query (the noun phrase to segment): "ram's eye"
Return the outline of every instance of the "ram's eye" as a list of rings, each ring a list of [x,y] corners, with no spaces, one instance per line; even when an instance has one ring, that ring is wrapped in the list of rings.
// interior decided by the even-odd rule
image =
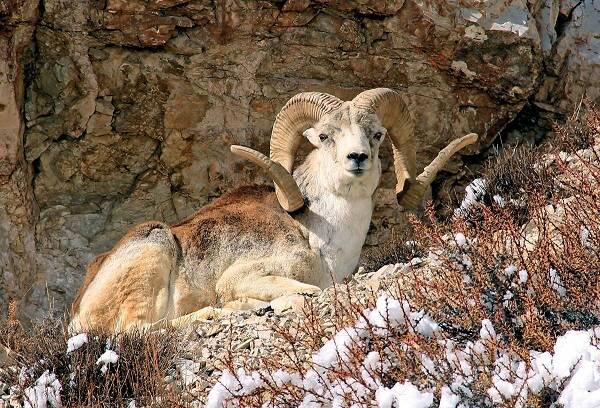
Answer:
[[[380,140],[382,137],[382,133],[380,132],[376,132],[373,136],[374,139],[376,140]]]
[[[328,140],[328,135],[321,133],[319,136],[319,137],[322,142],[326,140],[327,138]]]

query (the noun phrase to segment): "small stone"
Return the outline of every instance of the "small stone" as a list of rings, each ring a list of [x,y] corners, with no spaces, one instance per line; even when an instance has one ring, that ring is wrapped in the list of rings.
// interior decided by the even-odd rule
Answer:
[[[235,350],[239,350],[248,349],[251,347],[253,340],[254,339],[248,339],[239,344],[235,347]]]
[[[225,329],[225,327],[221,326],[215,324],[215,325],[210,328],[206,333],[205,336],[207,337],[211,337],[216,335]]]

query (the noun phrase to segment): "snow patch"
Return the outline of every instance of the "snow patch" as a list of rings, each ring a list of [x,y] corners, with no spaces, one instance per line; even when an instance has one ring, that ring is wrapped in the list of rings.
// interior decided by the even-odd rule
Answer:
[[[463,217],[467,215],[470,208],[476,203],[481,202],[486,192],[486,183],[485,179],[481,178],[477,178],[472,181],[466,188],[465,198],[462,201],[459,207],[455,211],[455,216]]]
[[[24,408],[44,408],[48,407],[48,403],[52,407],[60,407],[62,406],[60,394],[62,387],[55,374],[50,374],[49,371],[45,371],[37,380],[34,386],[25,389],[24,393],[25,395]]]
[[[66,353],[68,354],[81,348],[84,344],[88,342],[88,337],[87,333],[82,333],[76,335],[72,337],[67,340],[67,349]]]
[[[375,393],[376,400],[379,408],[392,408],[394,401],[398,407],[425,408],[430,407],[433,403],[433,394],[429,392],[421,392],[416,386],[406,380],[403,384],[397,383],[391,388],[387,388],[383,386],[379,387]]]
[[[467,63],[464,61],[460,60],[458,61],[453,61],[451,64],[451,68],[456,71],[458,72],[462,72],[467,78],[472,79],[477,76],[476,72],[472,71],[468,68]]]
[[[493,23],[490,29],[497,31],[503,31],[516,33],[520,37],[526,34],[529,29],[525,21],[521,24],[508,21],[501,24]]]
[[[100,369],[103,374],[107,372],[109,364],[114,364],[118,361],[119,357],[119,355],[115,352],[109,349],[102,354],[98,360],[97,359],[96,365],[102,365],[101,369]]]
[[[454,238],[456,243],[459,247],[463,247],[467,246],[467,240],[464,234],[462,233],[456,233]]]

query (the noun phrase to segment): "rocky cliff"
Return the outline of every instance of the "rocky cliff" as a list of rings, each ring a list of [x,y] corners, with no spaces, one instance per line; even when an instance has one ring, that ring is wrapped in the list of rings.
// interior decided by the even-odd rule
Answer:
[[[294,0],[283,1],[179,0],[0,0],[0,306],[11,298],[22,299],[21,312],[35,318],[53,306],[59,311],[69,304],[83,276],[85,265],[94,255],[106,250],[132,225],[152,218],[174,223],[233,186],[250,182],[268,182],[255,168],[233,158],[227,149],[231,143],[246,144],[267,152],[270,127],[279,108],[297,91],[321,90],[346,99],[367,88],[385,86],[403,90],[416,124],[416,136],[420,143],[420,163],[426,163],[448,140],[472,131],[482,135],[479,145],[464,153],[463,161],[472,162],[511,124],[509,135],[518,139],[540,137],[538,129],[527,122],[527,134],[515,120],[526,106],[528,121],[571,111],[584,95],[599,98],[600,6],[593,1],[515,0],[472,1]],[[393,173],[385,171],[368,244],[377,244],[400,220],[393,196]],[[443,199],[453,192],[452,184],[466,172],[459,158],[449,166],[443,183],[437,183]],[[391,162],[388,145],[383,152],[384,169]]]

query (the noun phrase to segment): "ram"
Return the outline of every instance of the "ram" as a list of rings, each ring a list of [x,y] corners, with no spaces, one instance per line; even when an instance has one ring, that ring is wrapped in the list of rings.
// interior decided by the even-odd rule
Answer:
[[[245,186],[224,195],[177,225],[171,226],[155,221],[142,224],[132,229],[108,252],[97,256],[88,266],[86,276],[73,305],[72,330],[102,329],[120,331],[167,321],[184,322],[209,316],[221,310],[241,308],[263,303],[287,294],[314,293],[350,275],[356,268],[372,215],[374,192],[378,185],[381,173],[379,150],[385,135],[391,139],[397,183],[396,189],[399,205],[409,208],[418,207],[426,190],[451,155],[477,139],[477,135],[470,134],[452,142],[416,177],[416,152],[411,118],[399,93],[384,87],[366,91],[346,102],[328,94],[312,92],[298,94],[289,100],[277,116],[272,131],[269,158],[247,147],[231,146],[232,152],[257,164],[267,172],[275,183],[275,190],[267,186]],[[297,168],[293,169],[296,152],[304,136],[314,148]]]

